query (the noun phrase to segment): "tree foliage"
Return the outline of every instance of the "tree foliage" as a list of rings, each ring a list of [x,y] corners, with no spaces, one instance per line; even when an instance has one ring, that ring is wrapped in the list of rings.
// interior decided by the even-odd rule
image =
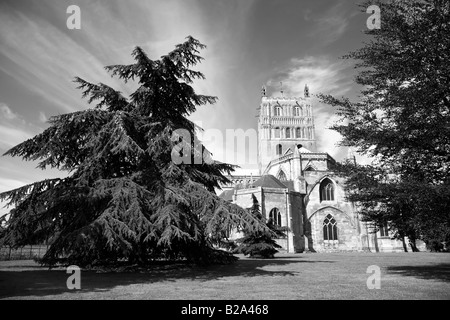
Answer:
[[[36,136],[10,149],[5,155],[21,157],[26,160],[39,160],[38,168],[50,167],[68,171],[68,177],[44,180],[0,194],[0,198],[13,206],[2,241],[14,247],[47,241],[52,244],[41,262],[48,265],[64,262],[82,266],[115,263],[119,261],[142,263],[157,259],[186,259],[197,263],[228,262],[236,260],[231,254],[213,249],[214,235],[231,226],[252,230],[266,227],[242,208],[224,201],[215,195],[214,190],[222,182],[229,182],[223,173],[235,169],[232,165],[210,160],[195,164],[191,161],[175,164],[172,157],[183,155],[191,160],[199,156],[212,156],[196,139],[197,127],[187,118],[198,106],[214,103],[217,97],[196,94],[191,85],[195,79],[204,79],[203,73],[190,69],[203,59],[197,53],[206,46],[190,36],[186,41],[158,60],[151,60],[139,46],[132,52],[135,62],[129,65],[115,65],[106,67],[113,77],[138,83],[139,87],[128,98],[105,84],[92,84],[80,78],[74,80],[90,103],[96,103],[94,108],[52,117],[49,121],[50,127]],[[184,139],[175,133],[179,128],[190,133],[191,139]]]
[[[425,240],[431,247],[437,242],[446,242],[450,239],[449,216],[450,199],[448,185],[442,184],[437,185],[420,183],[413,179],[399,178],[395,179],[382,168],[370,165],[356,165],[347,161],[337,167],[341,174],[347,177],[346,184],[348,200],[356,204],[361,216],[361,220],[369,224],[375,233],[380,227],[388,225],[392,238],[402,241],[407,236],[414,252],[418,250],[415,244],[415,240],[420,239]]]
[[[352,166],[349,162],[345,171],[351,175],[348,187],[354,191],[350,198],[360,206],[364,219],[378,223],[388,222],[391,229],[402,237],[406,235],[411,239],[449,241],[450,218],[448,208],[450,193],[450,64],[450,2],[441,0],[410,1],[397,0],[386,2],[366,3],[362,5],[364,12],[370,4],[377,4],[381,10],[381,28],[365,31],[372,39],[361,48],[343,57],[358,60],[356,67],[360,70],[354,82],[363,87],[358,101],[352,101],[348,98],[336,98],[329,95],[320,95],[322,101],[337,107],[342,120],[331,127],[343,136],[342,145],[353,147],[356,151],[374,158],[373,166]]]
[[[268,230],[244,230],[244,237],[235,241],[239,244],[234,250],[235,253],[241,253],[245,255],[249,255],[250,257],[273,258],[275,254],[281,246],[273,239],[286,237],[285,233],[286,229],[274,224],[273,219],[268,219],[267,224]],[[264,218],[261,213],[259,204],[254,194],[252,194],[252,198],[253,204],[249,211],[254,217],[262,223],[266,223]]]

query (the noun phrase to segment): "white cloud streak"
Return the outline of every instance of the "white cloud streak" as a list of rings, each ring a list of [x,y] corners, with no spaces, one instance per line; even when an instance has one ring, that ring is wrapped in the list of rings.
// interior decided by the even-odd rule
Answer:
[[[11,120],[16,118],[19,116],[13,112],[11,110],[6,104],[2,103],[0,103],[0,115],[1,119]]]
[[[346,31],[349,25],[349,19],[352,15],[349,16],[348,12],[343,10],[343,2],[339,2],[331,7],[325,12],[321,16],[307,19],[314,23],[314,27],[313,31],[308,34],[312,38],[317,38],[321,39],[321,43],[323,46],[328,45],[338,40]]]
[[[0,40],[1,45],[0,53],[11,61],[11,63],[0,66],[3,71],[33,91],[59,107],[63,112],[72,112],[80,109],[81,104],[80,93],[75,90],[75,85],[72,81],[77,74],[95,80],[105,79],[106,73],[101,62],[73,40],[49,22],[41,19],[32,20],[18,11],[15,15],[9,15],[5,13],[0,14],[0,28],[5,31],[0,33]]]
[[[280,69],[276,72],[278,75],[266,84],[272,91],[279,90],[279,84],[282,80],[285,96],[303,96],[305,86],[307,83],[312,99],[313,111],[315,119],[315,126],[317,146],[318,151],[327,152],[332,156],[339,159],[347,155],[347,148],[338,148],[337,145],[341,138],[340,134],[335,131],[328,129],[338,118],[334,113],[336,111],[331,107],[323,104],[313,96],[319,93],[330,94],[334,96],[343,96],[349,93],[352,89],[353,83],[349,73],[351,65],[344,60],[333,61],[327,56],[309,56],[302,58],[293,58],[285,68]]]
[[[5,151],[10,148],[19,143],[32,137],[35,133],[37,128],[31,124],[27,123],[21,116],[13,112],[9,106],[3,103],[0,103],[0,151]]]

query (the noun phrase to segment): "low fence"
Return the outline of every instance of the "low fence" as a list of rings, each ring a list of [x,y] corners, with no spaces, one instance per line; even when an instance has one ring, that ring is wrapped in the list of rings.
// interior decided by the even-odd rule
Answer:
[[[0,261],[11,260],[28,260],[36,258],[41,258],[46,252],[49,246],[45,245],[29,245],[31,246],[26,246],[16,249],[12,249],[6,246],[0,248]]]

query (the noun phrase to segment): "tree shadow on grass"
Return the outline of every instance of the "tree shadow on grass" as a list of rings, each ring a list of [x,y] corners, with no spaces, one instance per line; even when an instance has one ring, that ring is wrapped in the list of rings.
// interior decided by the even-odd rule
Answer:
[[[450,263],[442,263],[440,264],[431,265],[413,266],[391,266],[387,268],[387,272],[394,274],[406,276],[410,276],[424,279],[445,281],[446,282],[450,282]]]
[[[276,258],[272,259],[252,259],[248,258],[240,259],[236,263],[227,265],[214,265],[206,267],[202,267],[179,263],[175,264],[157,265],[146,270],[140,270],[133,272],[99,272],[88,270],[81,270],[81,289],[76,292],[101,292],[108,291],[117,286],[123,286],[135,284],[149,284],[166,281],[189,280],[202,282],[234,277],[250,277],[297,276],[301,270],[301,263],[329,263],[333,261],[303,261],[299,259]],[[39,296],[57,295],[75,291],[67,289],[66,281],[71,274],[66,273],[65,269],[49,270],[44,267],[17,268],[22,271],[15,271],[13,266],[0,271],[0,299],[16,297]],[[298,268],[292,265],[283,270],[284,267],[291,264],[298,264]],[[273,270],[264,269],[266,266]]]

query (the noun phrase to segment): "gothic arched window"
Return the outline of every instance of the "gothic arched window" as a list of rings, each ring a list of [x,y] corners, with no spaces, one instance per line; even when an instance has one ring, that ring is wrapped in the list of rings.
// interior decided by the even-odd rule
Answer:
[[[380,232],[380,236],[383,237],[389,237],[388,228],[388,227],[387,223],[384,223],[379,226]]]
[[[300,116],[300,108],[298,107],[294,107],[294,116]]]
[[[337,225],[336,221],[333,217],[332,215],[328,214],[325,218],[323,224],[323,234],[324,240],[338,240]]]
[[[334,199],[334,185],[332,181],[330,179],[326,178],[320,184],[320,201],[333,201]]]
[[[301,138],[301,129],[300,128],[296,128],[296,138]]]
[[[274,131],[274,137],[276,138],[280,138],[280,128],[278,127],[276,127]]]
[[[286,128],[285,132],[286,134],[286,138],[291,138],[291,129],[290,128]]]
[[[282,148],[281,144],[278,144],[276,147],[276,153],[277,155],[281,155],[282,153]]]
[[[275,113],[274,111],[275,115],[276,116],[281,116],[281,112],[282,108],[278,106],[276,107],[275,108]]]
[[[305,138],[306,136],[306,129],[304,126],[302,129],[302,138]]]
[[[278,208],[274,208],[270,211],[269,216],[269,221],[272,220],[272,223],[275,225],[281,226],[281,214]]]
[[[281,170],[278,175],[278,179],[281,181],[287,181],[287,179],[286,175],[283,170]]]

